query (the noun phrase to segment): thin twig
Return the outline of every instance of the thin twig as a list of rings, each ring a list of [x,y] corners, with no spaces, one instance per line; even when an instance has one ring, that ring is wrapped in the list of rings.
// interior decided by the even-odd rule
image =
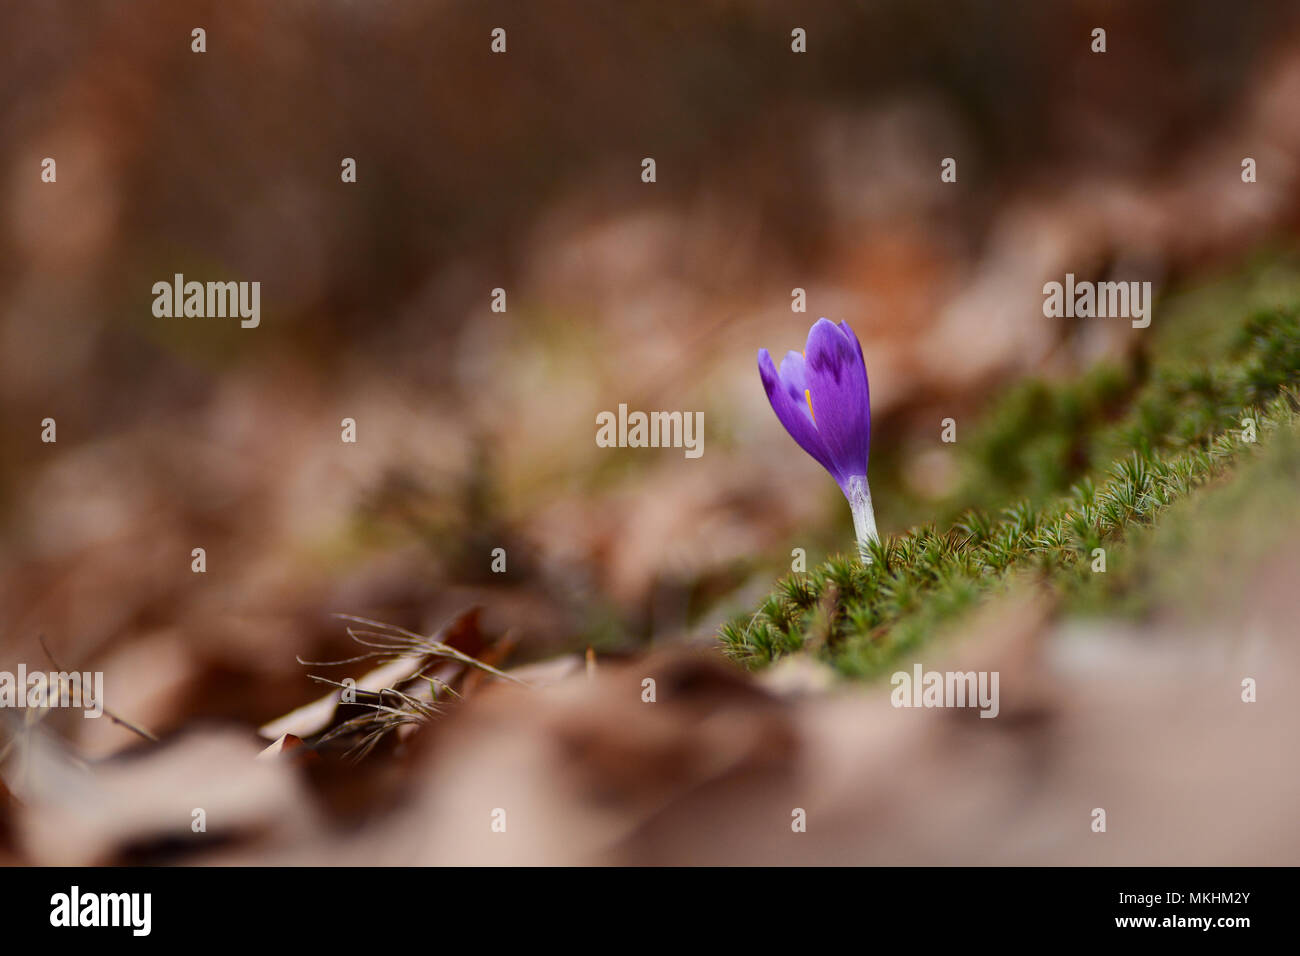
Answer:
[[[154,734],[123,718],[111,710],[107,706],[103,706],[103,714],[117,724],[152,742],[157,742],[158,738]],[[57,661],[46,643],[44,634],[39,634],[38,640],[44,652],[58,673],[64,673],[68,671]],[[105,692],[101,686],[101,695]]]

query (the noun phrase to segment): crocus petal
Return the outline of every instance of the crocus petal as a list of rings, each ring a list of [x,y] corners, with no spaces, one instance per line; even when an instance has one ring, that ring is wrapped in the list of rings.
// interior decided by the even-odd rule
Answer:
[[[782,361],[779,371],[779,377],[783,386],[790,397],[797,405],[801,406],[810,419],[815,422],[808,403],[805,359],[801,353],[790,350]]]
[[[856,335],[846,321],[842,320],[837,325],[854,346],[862,363],[865,378],[865,360],[862,351],[860,342]]]
[[[847,479],[855,475],[865,476],[869,454],[870,423],[868,382],[861,347],[851,329],[843,322],[839,327],[823,317],[811,329],[807,340],[805,373],[807,387],[811,394],[812,410],[816,429],[831,464],[827,466],[845,490]]]
[[[805,371],[802,365],[792,365],[789,354],[782,365],[783,372],[789,367],[792,377],[788,382],[779,375],[767,349],[759,349],[758,354],[758,365],[762,381],[770,403],[779,420],[793,439],[840,482],[840,475],[832,466],[830,457],[799,389],[799,402],[791,394],[790,382],[796,385],[803,384]]]

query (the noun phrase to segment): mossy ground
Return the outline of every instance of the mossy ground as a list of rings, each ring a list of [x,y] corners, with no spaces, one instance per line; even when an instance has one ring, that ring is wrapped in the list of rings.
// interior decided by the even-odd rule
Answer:
[[[1025,382],[1013,388],[988,411],[976,434],[958,448],[967,478],[955,497],[967,506],[941,529],[938,520],[883,539],[873,548],[871,564],[838,554],[812,570],[783,577],[755,611],[729,620],[719,633],[728,655],[755,668],[796,652],[817,656],[845,676],[867,678],[888,671],[938,630],[1014,582],[1052,589],[1073,612],[1140,613],[1156,595],[1179,589],[1170,579],[1195,580],[1195,569],[1214,565],[1252,536],[1266,535],[1270,508],[1294,512],[1300,457],[1300,304],[1275,305],[1233,320],[1205,309],[1206,293],[1181,308],[1188,317],[1129,367],[1099,366],[1071,383]],[[1096,572],[1098,549],[1105,554],[1106,573]]]

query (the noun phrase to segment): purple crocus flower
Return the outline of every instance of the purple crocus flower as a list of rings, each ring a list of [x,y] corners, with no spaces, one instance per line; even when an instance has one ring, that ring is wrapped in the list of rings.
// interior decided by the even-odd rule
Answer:
[[[758,351],[758,368],[771,406],[790,436],[834,477],[851,506],[860,556],[868,563],[867,543],[878,538],[867,478],[870,432],[869,385],[862,351],[857,337],[845,321],[837,325],[822,317],[810,328],[804,353],[788,351],[778,370],[766,348]]]

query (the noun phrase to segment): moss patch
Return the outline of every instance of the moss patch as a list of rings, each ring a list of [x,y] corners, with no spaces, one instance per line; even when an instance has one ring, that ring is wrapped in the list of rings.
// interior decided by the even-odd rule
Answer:
[[[728,655],[755,668],[792,653],[814,654],[848,677],[870,677],[888,670],[936,631],[990,595],[1027,576],[1064,594],[1070,607],[1139,609],[1155,562],[1197,549],[1210,556],[1215,546],[1196,535],[1197,517],[1212,487],[1241,477],[1248,490],[1237,494],[1291,501],[1295,486],[1283,477],[1300,457],[1297,421],[1300,401],[1300,312],[1291,307],[1255,311],[1235,326],[1215,355],[1198,354],[1195,348],[1169,347],[1157,364],[1128,371],[1102,367],[1072,383],[1029,382],[1014,388],[994,407],[965,452],[976,479],[967,498],[973,506],[943,530],[930,523],[878,542],[868,566],[853,557],[835,556],[809,572],[785,577],[753,613],[731,619],[719,631]],[[1106,574],[1093,572],[1098,548],[1105,552]],[[1004,495],[1002,507],[989,503],[998,494]]]

